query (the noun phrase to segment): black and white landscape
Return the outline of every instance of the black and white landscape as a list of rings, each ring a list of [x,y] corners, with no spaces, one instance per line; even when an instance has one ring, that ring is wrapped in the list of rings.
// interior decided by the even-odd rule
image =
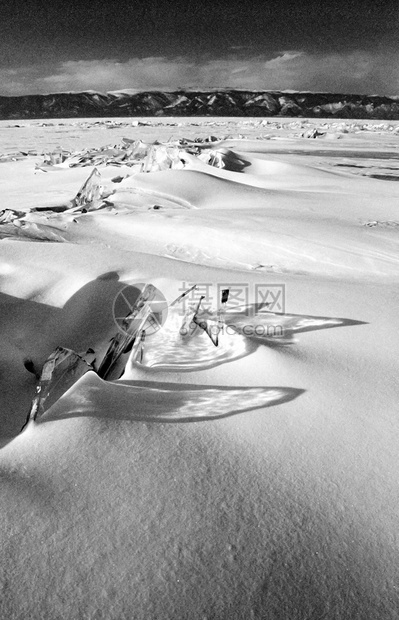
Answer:
[[[398,507],[397,394],[399,136],[397,122],[290,119],[172,118],[97,119],[1,122],[1,336],[0,383],[3,448],[0,452],[2,541],[2,616],[9,618],[237,618],[394,618],[397,610],[398,552],[396,541]],[[146,318],[140,324],[149,336],[136,339],[115,376],[100,371],[102,360],[123,321],[122,292],[128,299],[139,283],[153,285],[167,302],[158,315],[160,329],[151,330]],[[86,358],[84,370],[62,369],[40,414],[23,429],[44,363],[59,346]],[[221,291],[230,291],[223,306]]]
[[[398,352],[399,344],[399,21],[398,0],[283,0],[178,0],[2,1],[0,18],[0,618],[6,620],[397,620],[399,616]]]

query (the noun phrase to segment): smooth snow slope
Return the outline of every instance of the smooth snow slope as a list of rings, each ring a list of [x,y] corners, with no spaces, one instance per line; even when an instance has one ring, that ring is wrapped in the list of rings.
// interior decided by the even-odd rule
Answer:
[[[27,236],[0,241],[0,298],[1,306],[0,399],[3,447],[0,453],[1,585],[0,616],[12,619],[249,619],[395,619],[399,608],[398,585],[398,356],[398,202],[399,184],[332,172],[327,155],[319,163],[307,156],[309,141],[297,138],[297,155],[267,154],[271,141],[222,143],[249,163],[242,172],[212,168],[190,157],[187,169],[137,174],[115,184],[110,178],[133,171],[110,166],[100,169],[107,187],[115,190],[113,210],[78,215],[76,222],[61,213],[26,229]],[[270,346],[231,334],[222,349],[211,348],[204,332],[190,345],[171,350],[167,325],[147,345],[161,363],[158,367],[128,363],[123,379],[107,384],[90,371],[35,424],[19,435],[37,380],[23,366],[27,358],[38,368],[57,345],[83,350],[90,346],[101,348],[113,332],[112,303],[119,291],[131,282],[153,282],[170,302],[191,283],[247,287],[250,303],[256,301],[256,285],[285,285],[287,314],[348,318],[346,326],[298,333],[296,345]],[[75,168],[34,174],[30,159],[0,164],[4,206],[22,210],[73,197],[92,168]],[[363,135],[363,148],[385,150],[378,134]],[[147,208],[162,199],[162,194],[181,202],[155,211]],[[50,227],[60,242],[36,242]],[[232,416],[197,422],[199,413],[209,418],[221,413]],[[157,127],[159,138],[169,137],[172,128]],[[194,421],[166,423],[177,415]],[[183,352],[189,369],[180,367]],[[324,140],[332,152],[337,142]]]

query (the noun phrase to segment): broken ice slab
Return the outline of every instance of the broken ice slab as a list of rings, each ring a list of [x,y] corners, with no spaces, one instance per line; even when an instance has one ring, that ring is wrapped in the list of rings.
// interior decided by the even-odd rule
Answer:
[[[71,202],[71,208],[77,210],[83,209],[90,211],[98,209],[102,203],[101,196],[102,198],[102,187],[100,183],[101,175],[95,167],[80,189],[73,200]]]
[[[60,148],[50,153],[43,153],[43,161],[40,163],[36,163],[35,170],[39,170],[45,172],[51,171],[60,170],[71,167],[71,162],[72,158],[71,153]]]
[[[27,422],[36,420],[39,417],[57,401],[75,382],[92,368],[83,358],[75,352],[69,349],[61,347],[57,347],[53,353],[48,358],[44,364],[34,398],[32,402]]]
[[[142,331],[138,332],[132,347],[131,354],[131,361],[141,363],[143,358],[146,334],[145,330],[140,330]]]
[[[5,209],[0,211],[0,224],[7,224],[11,222],[12,222],[22,216],[26,215],[25,212],[17,211],[10,209]]]
[[[105,355],[98,368],[98,374],[101,378],[109,380],[119,379],[124,371],[126,362],[125,355],[131,352],[133,347],[134,358],[142,358],[142,352],[139,356],[139,351],[144,346],[145,328],[153,316],[152,309],[150,303],[154,298],[156,291],[155,287],[150,284],[145,286],[131,310],[121,321],[120,330],[112,339]]]
[[[209,165],[222,169],[223,168],[229,171],[236,172],[242,172],[249,164],[249,162],[230,149],[223,147],[216,150],[204,151],[197,158]]]
[[[218,168],[223,169],[225,166],[221,152],[210,150],[212,151],[207,151],[202,153],[197,157],[205,163],[211,166]]]
[[[178,146],[152,145],[143,163],[143,172],[153,172],[171,169],[180,169],[184,168],[184,164],[179,155],[180,149]]]
[[[130,312],[122,321],[122,329],[129,333],[136,333],[141,327],[145,318],[146,320],[152,311],[149,304],[154,298],[156,294],[156,288],[151,284],[146,284],[132,307]]]
[[[143,160],[147,155],[151,145],[145,143],[140,140],[134,140],[127,138],[122,138],[125,148],[128,147],[130,154],[130,159],[134,160],[139,161]]]
[[[106,380],[114,380],[120,378],[124,371],[127,360],[126,354],[130,352],[133,344],[136,338],[136,334],[126,334],[118,333],[112,339],[103,359],[98,368],[97,373],[100,377]]]
[[[119,379],[123,375],[127,361],[129,356],[132,356],[132,361],[141,362],[143,355],[145,336],[145,329],[140,329],[131,334],[127,333],[118,333],[111,341],[107,351],[98,369],[97,374],[102,378],[110,381]],[[145,325],[151,310],[148,307],[143,317],[142,325]]]
[[[69,151],[65,151],[61,149],[58,149],[52,152],[44,154],[44,165],[53,166],[61,164],[69,157],[71,153]]]

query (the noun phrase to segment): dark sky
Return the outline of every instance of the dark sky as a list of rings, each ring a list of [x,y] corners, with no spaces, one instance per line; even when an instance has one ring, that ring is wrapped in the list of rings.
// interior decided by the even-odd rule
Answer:
[[[148,62],[144,67],[138,62],[142,59],[160,58],[167,73],[171,68],[170,63],[182,63],[181,86],[185,86],[189,75],[188,64],[194,62],[195,68],[192,79],[202,83],[231,80],[239,86],[239,73],[244,71],[243,61],[248,63],[243,88],[250,81],[249,76],[254,60],[267,62],[286,52],[299,52],[303,61],[288,57],[279,75],[286,88],[299,86],[286,70],[292,61],[292,74],[297,69],[304,73],[307,58],[313,76],[323,69],[316,62],[328,58],[326,70],[337,55],[355,65],[355,83],[367,74],[369,83],[373,84],[371,72],[377,72],[375,87],[397,89],[396,73],[382,76],[384,63],[392,63],[399,51],[399,0],[297,0],[293,1],[243,0],[123,0],[113,1],[85,0],[2,0],[0,16],[0,68],[4,91],[66,84],[65,63],[71,79],[75,68],[89,67],[88,61],[92,62],[92,77],[86,70],[87,88],[107,87],[108,63],[101,79],[101,62],[118,61],[119,80],[128,79],[145,84],[145,70],[148,75],[148,84],[154,86],[156,79]],[[218,77],[215,61],[229,62],[221,69]],[[135,88],[135,83],[122,84],[118,87]],[[109,81],[111,89],[118,83],[115,77]],[[261,70],[259,65],[255,76],[259,80]],[[58,81],[51,82],[51,76],[58,76]],[[344,83],[351,71],[348,66]],[[174,81],[179,78],[172,72]]]

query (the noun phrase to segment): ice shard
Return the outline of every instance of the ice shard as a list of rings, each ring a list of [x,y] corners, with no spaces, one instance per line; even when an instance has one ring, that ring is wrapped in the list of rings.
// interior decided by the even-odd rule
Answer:
[[[20,217],[25,215],[25,213],[23,212],[19,212],[12,209],[5,209],[0,211],[0,224],[8,224],[12,222]]]
[[[34,421],[44,413],[48,409],[81,377],[90,370],[93,370],[92,366],[85,361],[82,356],[69,349],[61,347],[57,347],[53,353],[48,358],[44,364],[32,403],[27,422]]]
[[[224,314],[226,310],[226,306],[229,296],[229,289],[223,289],[221,296],[221,305],[216,313],[211,313],[207,318],[201,317],[199,313],[201,304],[204,297],[201,297],[197,309],[192,318],[193,322],[205,331],[215,346],[219,346],[219,334],[223,331],[224,323]]]
[[[102,203],[101,197],[102,195],[102,188],[100,183],[101,175],[95,167],[80,189],[72,201],[71,208],[77,210],[84,210],[90,211],[98,209]]]
[[[150,303],[155,296],[156,290],[152,284],[146,285],[136,301],[130,313],[123,319],[120,330],[112,339],[105,355],[98,369],[98,374],[101,378],[109,380],[118,379],[124,373],[125,365],[124,356],[133,350],[135,358],[137,358],[144,345],[145,331],[145,326],[154,318]],[[141,351],[140,358],[143,356]]]
[[[154,144],[149,147],[147,155],[143,160],[142,168],[142,172],[153,172],[171,169],[183,169],[184,164],[180,156],[181,147],[177,144]]]

